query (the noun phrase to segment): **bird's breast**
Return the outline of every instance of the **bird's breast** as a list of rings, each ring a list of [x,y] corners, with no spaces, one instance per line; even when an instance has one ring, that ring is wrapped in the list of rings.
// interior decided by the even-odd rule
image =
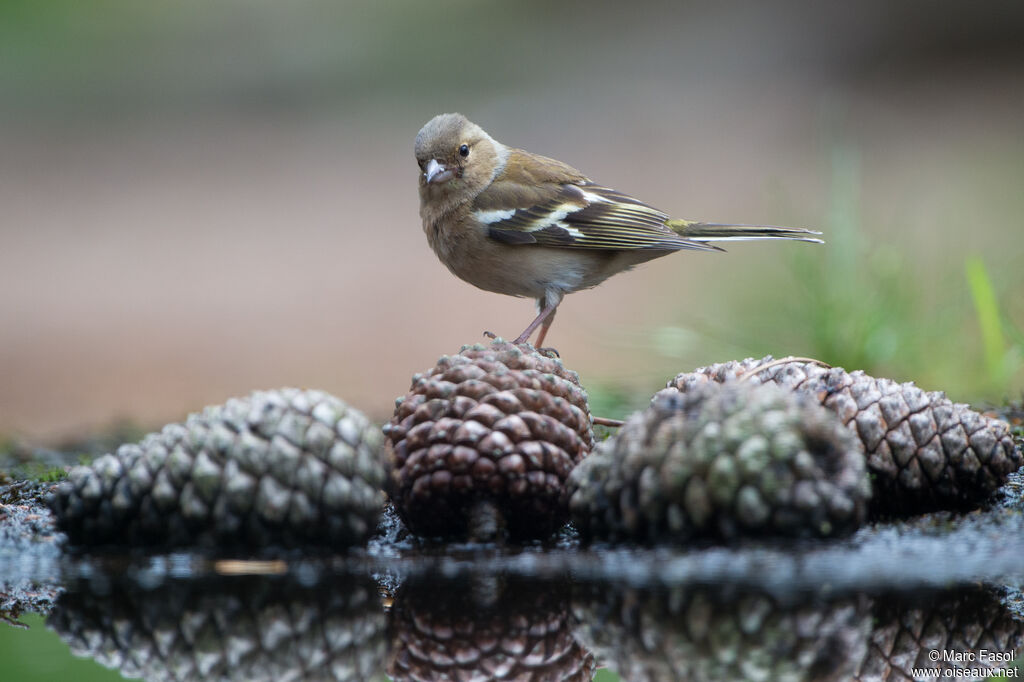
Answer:
[[[453,224],[445,220],[423,225],[431,247],[441,262],[457,277],[481,289],[507,295],[540,299],[555,293],[562,295],[593,285],[587,280],[597,264],[592,262],[598,256],[583,251],[551,248],[532,245],[509,245],[496,242],[488,237],[485,228],[470,223]]]

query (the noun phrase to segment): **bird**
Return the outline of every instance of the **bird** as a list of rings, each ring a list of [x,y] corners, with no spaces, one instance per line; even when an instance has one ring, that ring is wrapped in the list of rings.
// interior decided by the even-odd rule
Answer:
[[[629,195],[597,183],[566,163],[521,149],[505,146],[460,113],[439,114],[424,125],[415,138],[415,156],[419,169],[420,215],[428,243],[441,262],[457,277],[485,291],[536,299],[538,314],[513,343],[521,346],[540,328],[535,347],[542,347],[560,303],[567,294],[596,286],[613,275],[679,250],[725,251],[714,242],[771,239],[783,239],[822,243],[818,231],[773,226],[713,223],[677,219]]]

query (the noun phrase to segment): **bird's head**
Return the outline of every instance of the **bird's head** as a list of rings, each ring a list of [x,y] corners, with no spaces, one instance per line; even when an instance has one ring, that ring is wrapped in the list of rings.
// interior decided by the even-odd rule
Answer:
[[[473,198],[488,185],[500,169],[508,153],[504,146],[494,140],[481,128],[458,113],[436,115],[418,133],[415,143],[415,157],[420,170],[419,182],[421,195],[425,201],[433,200],[456,204]]]

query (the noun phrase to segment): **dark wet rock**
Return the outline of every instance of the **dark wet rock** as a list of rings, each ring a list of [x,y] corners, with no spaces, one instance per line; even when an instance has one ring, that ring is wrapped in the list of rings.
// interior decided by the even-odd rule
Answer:
[[[985,502],[1024,461],[1020,447],[1014,443],[1006,422],[984,416],[965,405],[952,403],[942,392],[926,392],[911,384],[872,377],[860,371],[850,372],[799,360],[775,362],[770,356],[758,360],[752,359],[709,366],[676,376],[668,385],[684,392],[707,382],[728,382],[743,376],[746,381],[775,384],[811,396],[838,415],[864,445],[873,484],[872,512],[879,514],[911,514],[942,509],[970,510]]]
[[[0,620],[17,625],[22,614],[29,612],[45,614],[49,612],[61,590],[56,573],[61,554],[61,535],[56,529],[53,514],[44,504],[44,498],[54,487],[54,483],[20,480],[0,483]]]
[[[728,541],[741,536],[772,537],[823,537],[849,535],[865,521],[870,488],[861,447],[835,416],[812,401],[778,387],[736,382],[730,385],[707,384],[684,394],[669,388],[657,395],[648,409],[631,417],[618,434],[603,443],[573,471],[568,485],[569,505],[574,523],[584,536],[618,541],[681,542],[701,537]]]
[[[126,579],[79,581],[61,596],[47,623],[79,656],[87,656],[127,677],[158,681],[362,680],[372,679],[382,670],[386,656],[386,618],[375,590],[367,579],[347,575],[329,583],[307,588],[285,578],[262,576],[237,576],[230,578],[168,580],[156,586],[142,586]]]
[[[568,582],[525,581],[492,574],[469,580],[446,580],[437,576],[407,581],[397,592],[390,614],[392,642],[388,673],[395,681],[462,680],[492,679],[530,681],[584,682],[593,679],[594,659],[573,637],[569,597],[570,587]]]
[[[1019,512],[1024,512],[1024,468],[1009,475],[1005,484],[1000,490],[999,504],[1007,509],[1013,509]]]
[[[1002,601],[1008,611],[1016,621],[1024,622],[1024,579],[1019,579],[1014,585],[1010,586],[1003,585],[1000,589],[1002,596]]]
[[[52,609],[63,589],[51,583],[37,583],[33,581],[21,581],[10,583],[5,580],[0,580],[0,621],[16,627],[26,627],[19,620],[24,613],[48,614]]]
[[[85,466],[72,469],[51,500],[60,527],[75,545],[143,545],[217,547],[262,547],[270,545],[322,545],[342,547],[363,542],[374,529],[384,501],[382,489],[386,471],[380,454],[380,432],[359,412],[323,392],[285,389],[255,393],[189,416],[184,423],[170,425]]]
[[[0,566],[4,566],[8,561],[28,565],[41,558],[56,559],[60,553],[59,542],[61,538],[56,528],[53,515],[43,500],[55,488],[53,483],[21,480],[0,485]],[[0,580],[9,576],[0,571]]]
[[[59,538],[52,513],[43,503],[43,497],[51,491],[53,484],[31,481],[12,481],[0,486],[0,619],[15,625],[24,612],[48,613],[61,589],[55,582],[47,581],[47,571],[36,571],[39,564],[56,562],[60,555]],[[16,566],[19,570],[10,570]]]
[[[556,530],[567,519],[561,494],[570,469],[592,448],[593,436],[586,395],[575,373],[565,369],[560,361],[535,352],[530,346],[516,346],[499,340],[489,345],[467,346],[456,356],[443,356],[432,370],[414,376],[410,391],[396,402],[394,417],[385,428],[392,464],[388,492],[405,524],[415,533],[428,536],[492,538],[506,532],[514,538],[544,538]]]
[[[7,513],[9,507],[29,506],[45,508],[41,501],[54,488],[55,483],[51,482],[28,480],[7,480],[0,482],[0,513]]]

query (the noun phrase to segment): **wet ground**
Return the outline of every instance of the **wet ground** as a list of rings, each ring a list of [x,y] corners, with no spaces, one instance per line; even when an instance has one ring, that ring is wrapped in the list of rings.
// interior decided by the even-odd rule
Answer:
[[[88,657],[127,676],[148,679],[369,679],[386,674],[394,679],[487,679],[590,679],[600,665],[631,680],[694,679],[915,679],[915,667],[943,666],[964,673],[1015,664],[1024,653],[1024,609],[1018,588],[1024,584],[1024,477],[1017,474],[990,509],[965,515],[933,514],[907,522],[873,525],[842,541],[677,549],[584,546],[569,528],[550,543],[513,548],[490,544],[435,545],[408,537],[394,515],[387,514],[369,547],[337,556],[290,552],[253,556],[85,554],[67,550],[40,500],[52,483],[9,482],[0,488],[0,609],[10,625],[30,611],[46,615],[46,624],[76,655]]]

